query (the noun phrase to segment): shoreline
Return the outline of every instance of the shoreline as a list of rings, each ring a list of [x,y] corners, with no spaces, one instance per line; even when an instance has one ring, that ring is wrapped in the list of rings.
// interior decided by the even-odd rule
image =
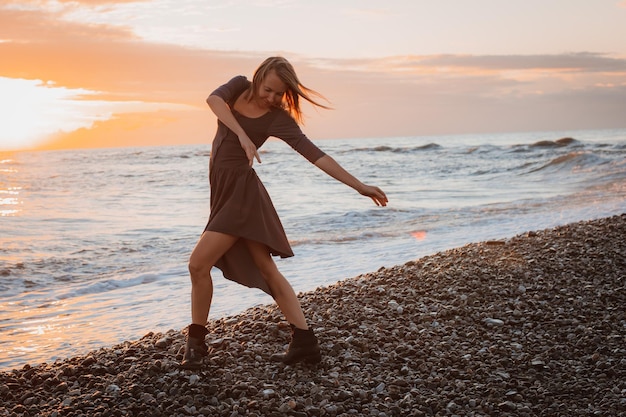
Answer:
[[[319,338],[324,358],[320,366],[287,366],[269,361],[271,354],[284,350],[289,341],[288,325],[275,305],[255,307],[235,315],[208,322],[210,354],[201,371],[183,371],[176,368],[184,347],[184,331],[149,333],[138,341],[130,341],[64,360],[0,373],[0,417],[16,415],[60,416],[64,415],[205,416],[329,416],[348,415],[385,416],[468,415],[616,415],[626,412],[626,296],[624,283],[626,275],[626,214],[576,223],[540,231],[533,231],[504,240],[474,243],[345,280],[299,295],[306,316]]]

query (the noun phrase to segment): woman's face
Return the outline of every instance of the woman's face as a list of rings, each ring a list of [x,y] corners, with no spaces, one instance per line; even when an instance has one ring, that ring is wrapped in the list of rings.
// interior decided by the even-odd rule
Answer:
[[[274,70],[270,70],[259,86],[259,91],[257,91],[258,99],[258,104],[263,108],[269,108],[281,105],[283,96],[287,88],[286,84],[280,79]]]

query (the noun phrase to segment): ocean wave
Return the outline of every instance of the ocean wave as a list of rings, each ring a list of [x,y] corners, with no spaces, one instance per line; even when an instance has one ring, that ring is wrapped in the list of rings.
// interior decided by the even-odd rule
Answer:
[[[388,207],[383,210],[374,210],[370,211],[328,214],[318,216],[319,221],[317,227],[306,230],[302,230],[294,238],[289,241],[293,247],[306,246],[357,244],[370,241],[388,241],[403,236],[408,236],[417,230],[422,230],[425,224],[433,224],[437,222],[438,216],[419,207],[414,207],[410,209],[396,209]]]
[[[600,166],[610,162],[610,161],[588,151],[579,151],[577,152],[571,152],[557,157],[543,165],[530,171],[530,173],[534,173],[544,171],[562,171]]]
[[[56,298],[60,300],[63,300],[80,296],[104,293],[120,289],[125,289],[137,286],[153,283],[159,279],[159,275],[148,273],[150,274],[144,274],[131,278],[112,278],[89,283],[85,283],[82,285],[75,285],[68,288],[64,291],[58,291]]]
[[[427,144],[413,147],[395,147],[384,145],[372,147],[364,147],[351,149],[343,152],[349,153],[356,152],[379,152],[402,153],[408,153],[422,151],[441,149],[443,147],[436,143],[431,143]]]
[[[516,153],[521,153],[530,152],[537,149],[547,149],[568,147],[582,147],[586,145],[582,142],[570,137],[566,137],[556,140],[543,140],[535,142],[531,144],[516,144],[511,146],[511,152]]]
[[[139,285],[151,282],[159,278],[155,273],[148,273],[132,278],[128,278],[127,274],[120,274],[125,267],[120,268],[109,264],[98,264],[97,259],[109,258],[111,254],[101,252],[92,254],[88,259],[84,257],[88,251],[75,251],[71,256],[32,260],[28,262],[21,262],[11,265],[0,265],[0,287],[5,287],[4,296],[17,296],[22,293],[25,297],[30,293],[35,293],[43,290],[65,294],[62,298],[67,298],[73,295],[81,295]]]
[[[569,137],[565,137],[554,141],[546,140],[540,141],[533,143],[530,147],[534,148],[557,147],[563,147],[573,145],[580,144],[580,142],[573,138]]]
[[[314,237],[291,240],[289,242],[292,247],[295,247],[303,245],[314,245],[337,244],[347,243],[367,240],[370,239],[393,237],[399,233],[390,233],[369,231],[369,232],[355,234],[329,235],[322,235],[322,237]]]

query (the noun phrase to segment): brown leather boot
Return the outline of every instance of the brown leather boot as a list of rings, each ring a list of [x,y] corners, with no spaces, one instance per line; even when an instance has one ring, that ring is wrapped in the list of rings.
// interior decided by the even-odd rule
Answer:
[[[195,324],[191,324],[188,329],[188,333],[184,355],[182,362],[180,364],[180,368],[184,369],[197,370],[203,365],[203,357],[208,355],[208,347],[204,341],[204,337],[208,334],[208,330],[203,326]]]
[[[321,353],[317,338],[314,334],[312,329],[304,330],[298,328],[290,324],[292,332],[292,339],[286,353],[282,354],[275,354],[270,358],[275,361],[280,361],[286,364],[291,365],[300,362],[315,364],[321,362]]]

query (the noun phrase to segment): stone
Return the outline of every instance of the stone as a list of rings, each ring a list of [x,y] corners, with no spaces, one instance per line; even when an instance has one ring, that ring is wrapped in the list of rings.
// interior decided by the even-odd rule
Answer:
[[[258,306],[231,318],[210,320],[207,326],[213,339],[204,367],[196,371],[178,369],[185,343],[185,332],[150,333],[143,338],[52,363],[0,372],[0,414],[61,416],[154,415],[188,416],[325,416],[538,415],[622,415],[625,408],[626,354],[621,330],[626,321],[624,283],[626,272],[626,214],[513,237],[501,243],[468,245],[352,278],[299,295],[306,316],[318,337],[323,354],[322,363],[288,366],[268,360],[289,343],[289,327],[276,305]]]

